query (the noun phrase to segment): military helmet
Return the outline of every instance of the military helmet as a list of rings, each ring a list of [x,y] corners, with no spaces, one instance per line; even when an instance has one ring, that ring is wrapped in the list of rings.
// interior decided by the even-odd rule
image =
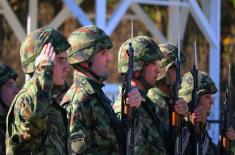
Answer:
[[[158,80],[160,80],[164,78],[167,74],[168,69],[174,65],[175,65],[175,63],[178,53],[178,48],[175,46],[171,44],[165,43],[163,44],[159,44],[160,50],[161,50],[163,54],[163,58],[160,62],[160,65],[161,69],[159,74],[158,75],[157,81]],[[184,64],[186,61],[186,55],[182,52],[180,52],[180,58],[181,64]]]
[[[52,47],[53,46],[56,53],[57,54],[62,52],[66,50],[70,47],[70,45],[65,37],[59,32],[53,28],[49,27],[43,27],[38,29],[37,29],[29,34],[27,36],[23,43],[22,43],[20,51],[21,63],[23,70],[26,73],[33,73],[35,69],[35,67],[34,66],[36,57],[39,55],[44,45],[48,43],[52,43]]]
[[[68,60],[70,64],[77,64],[83,61],[88,60],[89,60],[91,56],[100,51],[104,49],[109,49],[112,47],[112,43],[110,38],[103,30],[96,26],[92,26],[94,25],[90,26],[86,26],[79,28],[73,32],[72,33],[69,37],[68,40],[71,45],[71,49],[70,47],[67,51]]]
[[[9,66],[5,64],[0,64],[0,87],[6,82],[11,79],[12,79],[16,80],[17,76],[18,76],[16,72]]]
[[[208,75],[207,73],[200,71],[198,73],[198,89],[197,94],[199,97],[205,94],[215,94],[217,91],[217,89],[214,82],[212,80]],[[179,96],[182,97],[188,104],[191,100],[191,97],[194,85],[194,80],[191,72],[187,72],[189,73],[185,73],[182,78],[181,89],[179,91]]]
[[[129,43],[131,42],[134,50],[134,71],[142,70],[145,64],[148,64],[154,61],[155,60],[161,60],[161,59],[163,56],[160,49],[159,48],[154,41],[154,40],[149,37],[145,36],[137,36],[132,39],[129,39],[122,44],[119,50],[118,59],[118,72],[121,73],[126,73],[126,72],[128,69],[128,55],[127,51],[129,47]]]

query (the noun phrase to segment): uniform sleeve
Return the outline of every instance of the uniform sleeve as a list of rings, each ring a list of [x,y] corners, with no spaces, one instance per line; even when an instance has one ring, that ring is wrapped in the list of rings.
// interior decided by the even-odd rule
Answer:
[[[51,61],[45,61],[47,60],[40,62],[38,66],[36,68],[35,73],[33,77],[33,80],[36,81],[37,79],[38,83],[37,87],[40,87],[41,91],[43,91],[49,93],[51,92],[53,85],[53,62]]]
[[[90,134],[88,133],[91,133],[90,128],[91,122],[89,118],[91,117],[90,114],[90,108],[88,105],[84,105],[87,103],[76,104],[70,103],[71,107],[72,106],[69,116],[70,129],[71,141],[71,146],[72,152],[79,153],[84,153],[90,146]],[[77,101],[72,101],[75,102]],[[68,109],[67,110],[68,112]]]
[[[108,148],[112,150],[116,150],[118,146],[116,134],[114,130],[110,125],[109,123],[110,117],[107,113],[102,107],[102,103],[95,97],[88,97],[90,98],[80,102],[72,105],[74,106],[70,116],[70,123],[71,143],[71,147],[73,152],[80,154],[86,154],[88,153],[93,154],[97,154],[101,153],[102,155],[102,151],[104,151]]]
[[[21,147],[21,150],[25,150],[22,147],[23,143],[25,148],[26,149],[34,146],[27,146],[26,143],[29,141],[37,139],[38,142],[40,143],[42,137],[42,134],[46,132],[47,126],[48,110],[51,102],[50,93],[50,89],[53,85],[52,78],[52,62],[46,61],[40,63],[36,70],[34,76],[30,80],[26,82],[27,88],[23,88],[23,89],[15,98],[9,111],[7,118],[7,126],[8,136],[10,140],[9,143],[10,147],[12,145],[15,150],[17,147]],[[33,145],[36,147],[38,144]]]

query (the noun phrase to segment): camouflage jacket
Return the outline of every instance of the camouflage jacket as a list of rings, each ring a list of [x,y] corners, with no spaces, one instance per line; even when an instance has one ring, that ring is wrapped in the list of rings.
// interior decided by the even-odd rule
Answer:
[[[156,110],[158,113],[160,117],[163,121],[166,128],[169,129],[169,123],[170,125],[169,116],[169,109],[170,97],[159,89],[160,88],[154,87],[156,88],[153,88],[149,90],[147,95],[150,99],[152,102],[156,104]]]
[[[234,155],[235,153],[235,141],[232,141],[231,144],[231,151]]]
[[[217,146],[213,143],[211,138],[210,138],[207,130],[206,129],[206,125],[202,125],[204,126],[200,129],[202,130],[201,132],[202,138],[201,142],[202,140],[202,154],[205,155],[215,155],[219,154],[218,151],[218,150]],[[190,130],[190,136],[189,143],[184,154],[186,155],[190,155],[195,153],[195,136],[193,135],[194,131],[194,125],[190,123],[188,123],[188,127]]]
[[[142,155],[149,155],[156,154],[161,155],[166,153],[165,145],[163,139],[167,137],[167,133],[164,125],[156,110],[156,105],[153,103],[151,101],[147,96],[147,93],[143,91],[139,91],[141,92],[141,96],[146,100],[140,104],[142,105],[137,109],[140,115],[140,123],[141,121],[140,130],[140,135],[135,139],[137,139],[135,143],[135,154]],[[116,113],[120,115],[121,109],[121,98],[119,95],[118,99],[113,106]]]
[[[5,151],[5,140],[6,126],[6,116],[2,115],[0,115],[0,155],[5,155],[6,154]]]
[[[68,116],[70,127],[71,142],[71,146],[73,154],[92,154],[113,155],[120,154],[120,148],[118,140],[118,134],[116,125],[120,122],[116,117],[111,105],[111,101],[107,98],[101,89],[104,85],[82,76],[78,76],[75,72],[74,83],[65,95],[62,101],[63,106],[66,108]]]
[[[51,155],[55,154],[58,155],[62,155],[69,154],[68,143],[68,126],[66,116],[66,111],[55,102],[53,102],[52,95],[53,79],[52,73],[52,69],[53,63],[49,61],[45,61],[40,63],[35,72],[33,77],[25,83],[24,87],[21,90],[16,96],[13,101],[7,116],[7,155],[15,154],[19,155],[22,154],[26,155],[30,154],[37,155]]]

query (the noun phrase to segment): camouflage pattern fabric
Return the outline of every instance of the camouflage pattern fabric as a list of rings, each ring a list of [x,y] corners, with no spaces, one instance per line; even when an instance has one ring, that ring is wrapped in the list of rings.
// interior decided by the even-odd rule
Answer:
[[[231,151],[234,155],[235,153],[235,142],[233,140],[231,143]]]
[[[160,62],[160,65],[161,69],[159,75],[158,73],[158,77],[157,80],[161,80],[161,79],[166,77],[167,72],[169,68],[175,65],[175,63],[178,53],[178,48],[176,46],[166,43],[164,44],[159,44],[159,47],[163,55],[163,57]],[[181,64],[187,63],[186,62],[186,56],[181,50],[180,53],[180,58]]]
[[[63,98],[66,92],[68,91],[69,87],[66,81],[64,84],[65,85],[54,85],[52,89],[52,97],[53,101],[59,105],[60,105]]]
[[[23,154],[26,155],[31,154],[44,155],[48,154],[49,155],[55,154],[59,155],[63,155],[68,154],[68,150],[67,145],[68,142],[66,132],[66,123],[63,119],[66,117],[65,113],[59,109],[59,105],[53,103],[51,91],[53,87],[53,79],[52,73],[53,63],[49,61],[43,61],[38,66],[33,77],[25,83],[24,87],[21,90],[16,96],[13,101],[7,116],[7,137],[6,135],[7,148],[6,150],[8,155],[16,154],[19,155]]]
[[[132,46],[134,50],[134,71],[141,70],[143,69],[144,65],[144,64],[148,64],[153,62],[155,60],[161,60],[161,59],[163,56],[159,48],[154,41],[150,37],[144,36],[137,36],[132,39],[129,39],[123,43],[119,50],[118,59],[118,72],[121,73],[126,73],[126,72],[128,69],[128,55],[127,51],[129,47],[129,43],[132,43]]]
[[[69,64],[76,64],[86,60],[90,59],[91,56],[100,51],[104,49],[109,49],[113,46],[110,38],[103,30],[98,27],[91,25],[93,26],[85,26],[78,29],[72,32],[73,33],[69,36],[68,40],[71,45],[71,49],[70,47],[67,52]]]
[[[201,137],[203,137],[202,142],[202,151],[204,155],[215,155],[219,154],[218,151],[218,147],[213,143],[211,138],[210,138],[207,129],[206,131],[206,126],[204,123],[204,126],[202,128],[202,133],[200,134],[204,135]],[[186,149],[185,154],[186,155],[190,155],[195,154],[194,148],[196,148],[193,146],[197,145],[195,143],[195,137],[192,136],[192,133],[194,129],[194,125],[190,123],[188,125],[189,131],[190,129],[191,135],[189,141],[189,143]]]
[[[212,80],[205,72],[199,71],[198,74],[198,93],[197,91],[198,97],[199,97],[205,94],[215,94],[217,91],[217,89],[214,82]],[[185,101],[189,103],[191,100],[191,96],[193,88],[194,83],[193,82],[193,77],[190,71],[189,73],[184,74],[182,78],[181,88],[179,92],[179,96],[183,98],[184,98]],[[218,151],[215,145],[210,138],[206,129],[206,124],[204,124],[202,130],[203,131],[202,133],[205,141],[207,137],[208,141],[209,139],[209,144],[207,148],[205,148],[206,150],[206,155],[213,155],[218,154]],[[193,149],[195,145],[194,140],[195,142],[195,138],[192,136],[190,136],[190,139],[187,150],[186,151],[188,155],[192,154],[194,152]],[[194,131],[194,126],[192,123],[192,119],[189,119],[188,125],[189,125],[190,132],[193,133]]]
[[[54,48],[56,54],[63,52],[69,48],[71,46],[70,45],[65,37],[59,32],[53,28],[49,27],[42,27],[30,33],[23,42],[20,49],[20,55],[22,68],[24,72],[29,74],[34,72],[35,68],[35,65],[34,67],[36,57],[39,55],[44,45],[50,42]]]
[[[165,141],[162,140],[166,140],[167,133],[163,123],[161,119],[156,111],[156,105],[153,103],[151,101],[147,96],[146,92],[142,91],[141,90],[141,94],[145,101],[141,103],[141,105],[138,109],[139,115],[140,113],[140,119],[141,127],[140,135],[137,139],[135,146],[135,154],[142,155],[149,155],[156,154],[160,155],[167,154],[165,147]],[[119,96],[117,101],[115,102],[113,106],[115,113],[117,113],[120,117],[121,109],[121,97]]]
[[[217,91],[217,89],[214,82],[212,80],[208,75],[207,73],[200,71],[198,73],[198,91],[197,93],[199,97],[205,94],[215,94]],[[191,96],[193,89],[194,85],[192,73],[190,72],[186,73],[185,73],[182,78],[181,89],[179,91],[179,96],[182,97],[188,104],[191,100]]]
[[[169,107],[171,96],[168,94],[166,94],[159,89],[159,88],[156,87],[151,89],[148,92],[148,96],[151,100],[151,101],[157,105],[157,110],[164,123],[167,128],[169,128]],[[159,44],[159,47],[163,55],[163,57],[160,62],[160,68],[161,66],[160,72],[158,75],[157,81],[164,79],[166,77],[168,69],[171,67],[175,65],[175,63],[178,53],[178,49],[176,46],[166,43],[162,44]],[[180,55],[180,59],[182,64],[186,62],[186,56],[181,50]],[[168,87],[167,83],[168,82],[164,83],[166,87]]]
[[[103,85],[85,77],[80,76],[75,73],[73,85],[70,88],[65,95],[62,102],[67,111],[70,126],[71,142],[72,154],[78,154],[115,155],[120,154],[120,148],[118,138],[118,125],[119,121],[116,117],[114,112],[111,106],[111,102],[105,95],[102,90]]]
[[[156,88],[153,88],[149,90],[147,95],[150,99],[152,102],[156,104],[156,110],[158,113],[160,117],[163,121],[166,128],[168,129],[169,127],[170,122],[169,117],[169,112],[170,96],[167,94],[166,94],[159,89],[160,88],[154,87]]]

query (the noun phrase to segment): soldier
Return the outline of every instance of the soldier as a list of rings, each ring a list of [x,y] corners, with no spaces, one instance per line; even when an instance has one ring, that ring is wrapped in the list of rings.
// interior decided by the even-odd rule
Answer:
[[[18,75],[17,74],[11,67],[5,64],[0,64],[0,155],[5,155],[5,142],[6,124],[6,116],[11,103],[14,97],[18,91],[15,81]]]
[[[228,138],[231,142],[231,153],[234,154],[235,154],[235,132],[233,128],[234,127],[229,127],[226,133],[226,134]]]
[[[176,65],[175,63],[178,52],[178,48],[176,46],[169,44],[159,44],[160,49],[162,52],[164,57],[163,58],[160,62],[160,72],[157,78],[156,85],[157,86],[153,88],[148,91],[148,96],[151,100],[151,101],[157,105],[157,111],[162,119],[167,129],[169,130],[170,123],[169,118],[169,104],[172,103],[173,87],[174,83],[176,80]],[[180,112],[178,113],[184,115],[188,112],[188,107],[186,103],[181,98],[177,103],[175,107],[176,111]],[[181,52],[180,55],[181,60],[180,60],[182,65],[186,62],[186,58],[185,54]]]
[[[123,43],[119,50],[118,59],[118,72],[122,75],[127,72],[128,66],[128,56],[126,51],[128,50],[128,45],[131,41],[134,52],[134,69],[133,78],[131,82],[132,86],[136,87],[141,91],[141,95],[144,99],[138,111],[140,115],[141,128],[139,137],[136,138],[135,149],[135,154],[141,155],[156,154],[166,154],[167,152],[163,140],[166,136],[166,131],[163,123],[161,119],[156,111],[156,106],[147,96],[147,91],[151,88],[155,86],[156,79],[160,70],[159,62],[163,56],[159,48],[151,38],[144,36],[139,36],[129,39]],[[119,95],[119,100],[116,101],[114,105],[115,112],[120,113],[121,111],[121,104],[120,100],[121,98]]]
[[[62,155],[69,154],[68,143],[68,127],[66,117],[66,111],[56,103],[52,89],[57,85],[64,85],[66,76],[68,71],[68,67],[66,51],[70,46],[65,37],[60,33],[54,29],[49,27],[44,27],[34,31],[27,36],[20,49],[21,63],[24,73],[30,75],[31,79],[27,80],[22,88],[13,101],[7,116],[7,154],[22,154],[26,155],[31,154],[53,154]]]
[[[198,96],[197,101],[198,101],[193,113],[189,118],[189,127],[191,135],[190,137],[189,146],[187,147],[186,154],[194,154],[195,139],[194,134],[195,131],[194,122],[202,124],[200,126],[200,132],[202,139],[201,137],[202,152],[203,154],[212,155],[218,154],[217,149],[215,145],[210,138],[206,129],[206,121],[211,109],[212,101],[212,95],[216,93],[217,89],[214,82],[212,80],[206,73],[199,71],[198,74],[198,89],[197,94]],[[194,80],[191,72],[189,72],[183,75],[182,81],[181,88],[179,92],[181,94],[179,94],[187,103],[191,104],[193,87],[194,83]]]
[[[120,129],[119,122],[111,106],[111,102],[104,93],[101,88],[105,85],[103,83],[108,77],[108,66],[111,61],[108,50],[113,46],[109,36],[101,29],[95,26],[85,26],[73,31],[68,40],[72,47],[67,51],[68,55],[68,60],[74,69],[74,82],[64,97],[62,101],[63,106],[67,109],[68,118],[70,123],[71,145],[73,154],[99,154],[110,155],[121,154],[119,138]],[[128,95],[128,103],[132,107],[138,107],[141,102],[141,97],[137,89],[132,89]]]

